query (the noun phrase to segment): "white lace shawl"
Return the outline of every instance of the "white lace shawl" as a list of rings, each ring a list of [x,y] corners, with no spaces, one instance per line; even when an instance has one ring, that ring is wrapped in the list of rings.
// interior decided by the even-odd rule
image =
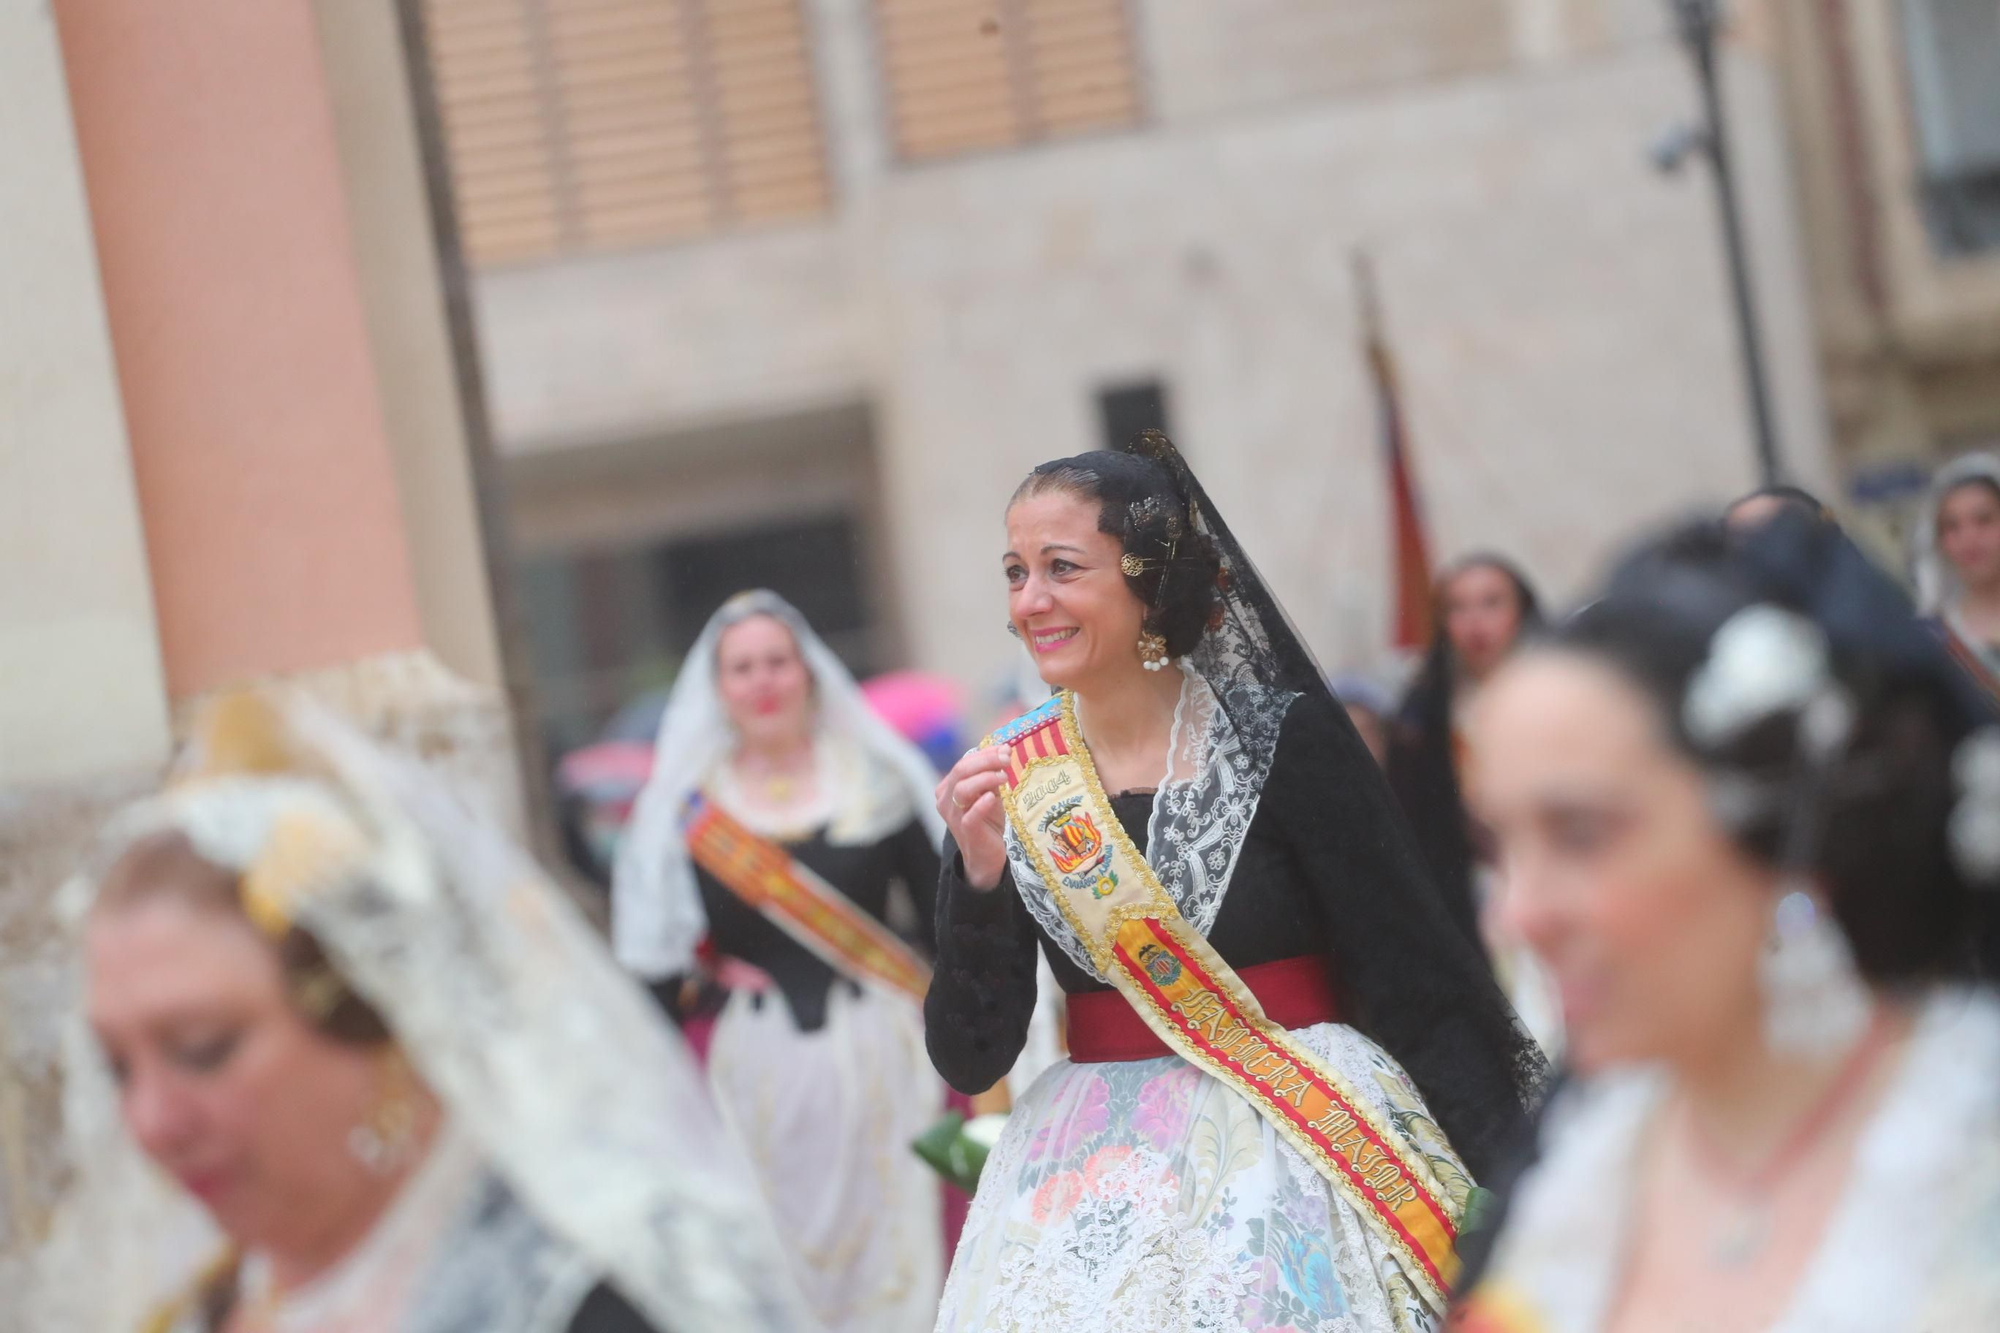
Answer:
[[[1958,576],[1942,552],[1938,531],[1939,510],[1946,495],[1968,481],[1986,481],[2000,488],[2000,455],[1974,451],[1953,460],[1936,473],[1912,532],[1912,563],[1919,607],[1926,614],[1953,618],[1963,590]]]
[[[2000,1328],[2000,1283],[1994,1275],[2000,1250],[2000,1000],[1988,993],[1951,989],[1927,1000],[1891,1085],[1858,1142],[1847,1184],[1817,1251],[1772,1333],[1903,1333]],[[1601,1327],[1614,1299],[1630,1231],[1636,1160],[1643,1133],[1665,1093],[1665,1079],[1651,1071],[1608,1075],[1565,1091],[1544,1124],[1545,1155],[1523,1180],[1486,1280],[1524,1300],[1548,1333],[1588,1333]]]
[[[619,970],[578,910],[513,845],[416,764],[381,750],[338,719],[298,698],[284,700],[288,750],[310,756],[297,775],[201,776],[131,808],[106,831],[96,870],[145,833],[179,830],[205,858],[253,879],[253,866],[288,885],[290,919],[312,932],[347,983],[377,1011],[453,1123],[549,1243],[540,1253],[570,1256],[581,1273],[612,1282],[653,1324],[673,1331],[810,1328],[785,1277],[783,1251],[750,1170],[718,1121],[693,1058],[641,989]],[[145,1161],[122,1124],[116,1090],[85,1022],[80,967],[65,1035],[65,1132],[76,1175],[37,1267],[36,1329],[122,1331],[184,1290],[218,1241],[199,1208]],[[97,887],[88,871],[65,890],[66,909],[79,929]],[[535,1333],[483,1322],[497,1333]]]
[[[923,755],[874,712],[849,672],[794,608],[775,593],[757,589],[732,598],[712,616],[687,658],[662,717],[655,748],[655,765],[617,850],[612,894],[614,950],[622,965],[653,981],[689,970],[708,924],[682,831],[682,815],[690,796],[717,777],[736,742],[717,690],[714,657],[722,632],[750,617],[767,614],[788,626],[814,681],[820,792],[827,805],[828,839],[838,846],[875,842],[917,817],[937,845],[944,830],[931,798],[938,778]]]
[[[1183,679],[1170,739],[1168,765],[1154,799],[1145,848],[1147,862],[1194,929],[1206,936],[1217,918],[1273,762],[1284,717],[1296,696],[1243,683],[1228,684],[1231,706],[1226,710],[1209,680],[1185,660],[1180,663]],[[1086,973],[1106,981],[1050,895],[1011,824],[1006,831],[1008,859],[1015,886],[1041,929]]]

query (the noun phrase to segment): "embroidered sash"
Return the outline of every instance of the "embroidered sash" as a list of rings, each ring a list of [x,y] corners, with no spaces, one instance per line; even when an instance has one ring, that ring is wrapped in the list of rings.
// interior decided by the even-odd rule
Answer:
[[[818,875],[726,813],[719,805],[698,795],[691,799],[683,818],[689,856],[737,896],[842,975],[857,982],[887,988],[921,1004],[930,981],[930,968],[900,938]]]
[[[1007,746],[1012,759],[1002,797],[1010,821],[1054,900],[1102,972],[1170,1048],[1241,1094],[1348,1199],[1376,1233],[1401,1253],[1432,1304],[1443,1307],[1456,1266],[1457,1205],[1449,1205],[1436,1174],[1374,1107],[1266,1015],[1246,985],[1184,918],[1114,814],[1076,726],[1072,697],[1064,693],[995,733],[986,744]]]

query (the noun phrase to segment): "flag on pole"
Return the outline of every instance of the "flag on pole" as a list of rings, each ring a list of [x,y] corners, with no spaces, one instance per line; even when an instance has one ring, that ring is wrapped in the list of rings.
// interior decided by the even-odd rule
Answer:
[[[1418,651],[1428,644],[1432,631],[1432,569],[1413,470],[1410,465],[1406,426],[1399,395],[1394,362],[1384,336],[1372,268],[1366,254],[1357,251],[1354,262],[1357,290],[1360,302],[1365,355],[1376,398],[1389,489],[1391,532],[1392,647]]]

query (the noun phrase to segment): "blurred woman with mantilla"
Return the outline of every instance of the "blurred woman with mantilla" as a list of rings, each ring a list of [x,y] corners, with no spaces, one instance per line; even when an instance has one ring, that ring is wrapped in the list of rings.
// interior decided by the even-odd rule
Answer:
[[[956,765],[936,794],[952,832],[940,887],[938,973],[927,1004],[930,1054],[954,1087],[981,1089],[1004,1073],[1022,1044],[1041,946],[1067,994],[1068,1054],[1026,1092],[987,1162],[945,1293],[938,1329],[1045,1333],[1292,1328],[1430,1330],[1441,1315],[1472,1185],[1522,1119],[1541,1066],[1476,950],[1432,889],[1378,770],[1275,601],[1170,442],[1148,431],[1126,451],[1085,454],[1036,467],[1006,510],[1009,621],[1059,695],[1004,728]]]
[[[80,925],[82,984],[65,1054],[65,1128],[75,1175],[54,1237],[35,1260],[36,1292],[8,1294],[26,1328],[121,1333],[719,1333],[747,1328],[788,1333],[804,1320],[754,1181],[714,1116],[685,1048],[575,910],[526,858],[415,765],[381,750],[331,714],[297,701],[239,695],[214,708],[169,790],[128,809],[109,826],[91,866],[66,892]]]
[[[750,1155],[809,1305],[825,1328],[863,1333],[899,1333],[928,1325],[943,1276],[941,1183],[909,1146],[941,1113],[945,1091],[923,1056],[921,1004],[930,964],[887,926],[893,889],[905,891],[917,930],[929,932],[942,826],[929,802],[936,775],[919,752],[872,712],[853,678],[792,606],[772,592],[754,591],[735,596],[716,612],[688,656],[661,721],[654,770],[619,849],[613,892],[613,934],[618,957],[669,997],[719,988],[725,996],[707,1050],[714,1097]]]

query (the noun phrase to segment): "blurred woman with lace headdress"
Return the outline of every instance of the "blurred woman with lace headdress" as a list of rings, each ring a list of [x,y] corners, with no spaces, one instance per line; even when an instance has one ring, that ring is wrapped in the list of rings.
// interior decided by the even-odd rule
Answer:
[[[1456,1325],[1467,1333],[1911,1333],[2000,1328],[2000,789],[2000,730],[1989,702],[1956,670],[1901,591],[1829,523],[1782,513],[1741,535],[1705,523],[1644,545],[1617,568],[1594,600],[1501,670],[1475,712],[1471,792],[1501,851],[1501,915],[1538,950],[1561,989],[1572,1079],[1549,1103],[1536,1161],[1516,1186]]]
[[[954,1087],[982,1087],[1006,1071],[1026,1037],[1040,950],[1066,993],[1067,1054],[1025,1092],[986,1163],[942,1302],[939,1330],[1095,1333],[1333,1327],[1418,1333],[1438,1325],[1474,1183],[1520,1123],[1541,1064],[1473,945],[1445,913],[1377,767],[1270,592],[1171,442],[1149,431],[1126,448],[1056,460],[1033,469],[1006,508],[1008,621],[1058,695],[1001,728],[948,774],[935,799],[953,830],[940,887],[939,970],[927,1003],[929,1051]]]
[[[942,1186],[910,1146],[940,1115],[945,1091],[924,1058],[920,1005],[931,973],[927,961],[889,926],[896,888],[914,930],[929,935],[941,824],[927,803],[936,775],[918,751],[872,711],[852,677],[793,607],[772,592],[738,594],[714,614],[686,660],[660,724],[654,769],[619,848],[613,887],[613,937],[619,959],[667,995],[720,988],[726,997],[708,1043],[708,1070],[716,1101],[753,1161],[808,1306],[828,1329],[891,1333],[928,1326],[943,1274]]]
[[[1987,692],[2000,698],[2000,457],[1982,451],[1955,459],[1938,473],[1917,524],[1915,573],[1921,609],[1934,621],[1949,651]]]
[[[175,782],[111,822],[89,868],[65,892],[83,940],[80,1008],[67,1040],[65,1122],[76,1177],[38,1271],[34,1328],[167,1333],[667,1333],[803,1327],[772,1227],[747,1171],[708,1107],[687,1051],[537,867],[415,765],[384,752],[331,714],[298,699],[241,694],[212,707]]]

